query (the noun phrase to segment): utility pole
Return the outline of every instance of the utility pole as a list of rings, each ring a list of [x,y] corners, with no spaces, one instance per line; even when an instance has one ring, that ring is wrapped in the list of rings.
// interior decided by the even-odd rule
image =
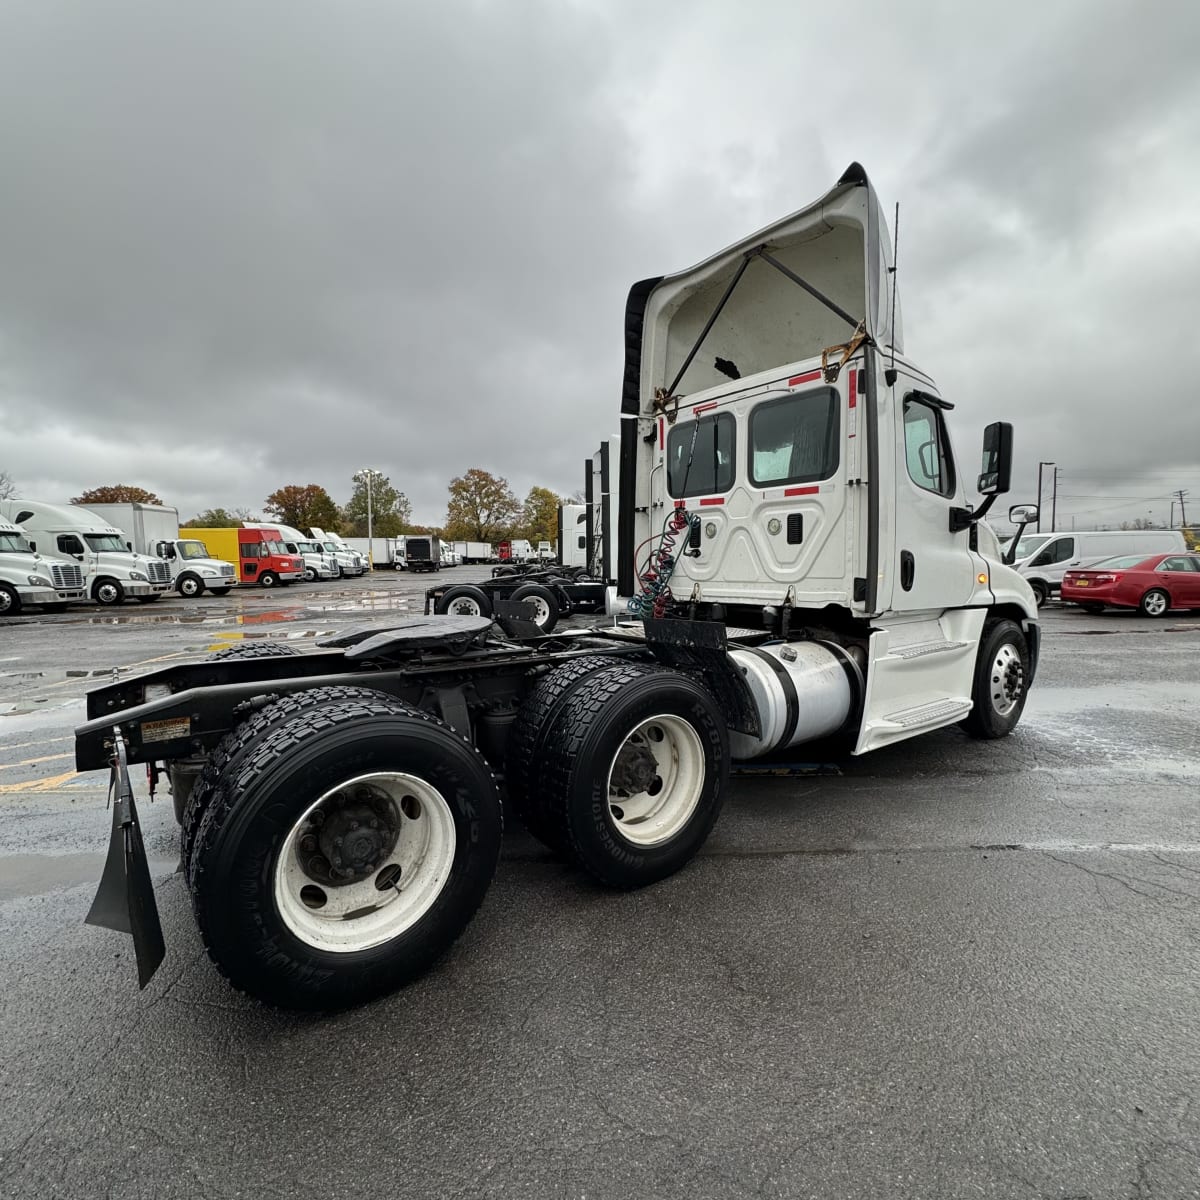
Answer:
[[[1036,523],[1036,531],[1040,533],[1041,529],[1041,516],[1043,485],[1043,471],[1045,466],[1054,466],[1054,462],[1039,462],[1038,477],[1038,517]]]
[[[1057,481],[1060,468],[1055,465],[1053,475],[1052,509],[1051,532],[1056,532],[1056,511],[1057,489]]]
[[[367,488],[368,526],[368,557],[369,567],[373,572],[373,523],[372,500],[372,477],[382,477],[382,473],[372,468],[366,467],[355,474],[354,478],[364,480]]]
[[[1187,526],[1185,507],[1185,498],[1188,493],[1188,489],[1179,489],[1175,494],[1179,499],[1181,513],[1180,522],[1180,527],[1183,528]]]

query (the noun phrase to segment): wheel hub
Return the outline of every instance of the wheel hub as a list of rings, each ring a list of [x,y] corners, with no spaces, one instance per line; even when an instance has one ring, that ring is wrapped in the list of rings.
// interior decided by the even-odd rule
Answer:
[[[659,777],[657,760],[647,744],[639,741],[626,743],[618,755],[613,767],[610,782],[611,790],[626,797],[652,791]]]
[[[304,871],[310,878],[335,887],[359,882],[371,876],[395,849],[400,827],[400,817],[388,796],[380,790],[361,784],[351,794],[337,793],[313,814],[301,835],[299,850]]]

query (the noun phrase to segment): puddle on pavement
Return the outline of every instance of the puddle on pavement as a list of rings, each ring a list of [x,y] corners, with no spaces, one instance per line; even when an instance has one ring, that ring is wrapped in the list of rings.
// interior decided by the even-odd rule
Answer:
[[[106,855],[102,852],[55,855],[37,854],[19,854],[0,856],[0,901],[46,894],[89,883],[99,884]],[[174,872],[177,861],[151,857],[150,862],[151,876],[157,877]]]

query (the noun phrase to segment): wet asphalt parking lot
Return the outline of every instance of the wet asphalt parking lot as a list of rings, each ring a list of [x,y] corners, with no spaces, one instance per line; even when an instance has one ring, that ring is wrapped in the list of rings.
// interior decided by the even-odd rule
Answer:
[[[1043,663],[1022,723],[1011,739],[979,744],[950,729],[865,757],[734,779],[722,819],[698,861],[663,885],[627,896],[603,892],[514,830],[484,908],[449,956],[416,986],[357,1011],[323,1019],[271,1012],[232,992],[208,965],[191,922],[169,800],[140,806],[169,953],[148,989],[137,992],[130,940],[83,924],[108,839],[104,776],[72,772],[71,738],[88,687],[120,673],[190,658],[248,636],[311,642],[319,633],[419,612],[426,579],[382,572],[365,580],[12,620],[0,629],[0,1197],[271,1197],[351,1195],[426,1197],[995,1197],[1109,1200],[1200,1195],[1200,621],[1046,610]],[[487,571],[460,567],[440,578],[465,582]]]

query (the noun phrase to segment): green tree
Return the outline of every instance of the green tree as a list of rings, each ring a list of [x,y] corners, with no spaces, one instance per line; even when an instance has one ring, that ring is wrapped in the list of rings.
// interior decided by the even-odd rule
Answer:
[[[201,512],[201,513],[181,524],[181,529],[188,528],[229,528],[240,527],[244,521],[255,521],[258,519],[250,511],[243,508],[238,508],[231,511],[219,507]]]
[[[338,507],[325,489],[317,484],[303,485],[285,485],[268,496],[264,505],[267,515],[287,525],[306,531],[313,526],[337,533],[341,522]]]
[[[397,536],[407,531],[411,520],[412,506],[406,495],[393,487],[385,474],[376,473],[371,477],[370,494],[373,535],[383,537]],[[368,507],[367,482],[365,478],[355,478],[355,488],[352,496],[341,512],[344,536],[364,537],[368,535]]]
[[[84,492],[80,495],[71,499],[70,504],[83,505],[98,503],[104,504],[113,503],[138,503],[159,505],[163,503],[156,494],[137,486],[120,484],[100,486]]]
[[[472,468],[463,475],[452,479],[449,486],[450,495],[445,526],[445,536],[453,540],[471,540],[492,542],[509,535],[521,518],[522,510],[506,479],[477,468]]]
[[[552,543],[556,541],[558,529],[558,506],[563,502],[557,494],[547,488],[535,486],[531,488],[524,502],[520,530],[520,535],[536,545],[538,541],[546,540]]]

